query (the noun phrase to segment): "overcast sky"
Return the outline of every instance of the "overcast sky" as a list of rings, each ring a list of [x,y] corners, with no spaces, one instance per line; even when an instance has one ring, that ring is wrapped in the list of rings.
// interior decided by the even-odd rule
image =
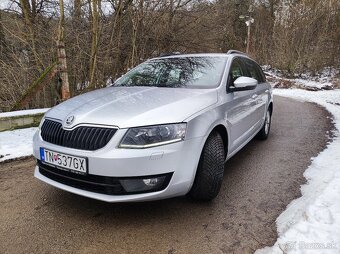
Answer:
[[[8,5],[8,1],[6,0],[0,0],[0,9],[3,9],[7,7]]]

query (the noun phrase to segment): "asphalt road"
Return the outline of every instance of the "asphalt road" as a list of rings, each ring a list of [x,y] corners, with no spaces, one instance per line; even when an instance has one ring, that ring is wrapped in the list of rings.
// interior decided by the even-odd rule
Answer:
[[[184,198],[177,198],[155,202],[123,204],[108,204],[78,196],[56,189],[34,179],[33,174],[34,162],[33,158],[0,164],[0,253],[160,253],[251,253],[257,249],[274,243],[277,238],[275,220],[289,202],[300,195],[300,185],[304,183],[303,173],[310,163],[310,158],[317,155],[325,146],[328,140],[326,132],[333,128],[328,113],[314,104],[300,102],[275,96],[275,103],[271,135],[267,141],[254,140],[226,163],[224,182],[219,196],[212,203],[197,203]]]

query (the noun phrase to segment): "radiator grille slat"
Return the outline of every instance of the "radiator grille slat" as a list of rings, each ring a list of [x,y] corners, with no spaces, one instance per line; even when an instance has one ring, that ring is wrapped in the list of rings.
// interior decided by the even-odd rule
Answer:
[[[98,143],[101,144],[99,142],[101,135],[103,132],[103,130],[101,129],[99,129],[95,139],[94,142],[94,143]]]
[[[72,130],[66,130],[62,128],[62,123],[46,119],[43,124],[41,128],[41,136],[44,141],[54,144],[66,147],[84,150],[91,150],[91,151],[99,149],[105,146],[111,139],[114,135],[117,129],[111,128],[96,127],[80,126]]]
[[[55,140],[57,140],[58,134],[58,128],[55,124],[55,126],[53,126],[52,130],[51,134],[52,132],[52,142],[54,143],[58,142]]]

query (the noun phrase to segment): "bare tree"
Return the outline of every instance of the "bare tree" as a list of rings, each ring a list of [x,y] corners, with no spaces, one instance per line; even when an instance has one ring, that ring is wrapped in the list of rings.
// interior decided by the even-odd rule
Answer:
[[[41,72],[43,67],[44,67],[44,64],[39,56],[38,52],[37,54],[36,40],[35,27],[34,29],[36,18],[36,2],[35,0],[31,0],[31,4],[29,0],[20,0],[20,4],[19,5],[21,9],[24,16],[25,26],[27,27],[28,33],[26,37],[27,39],[27,45],[29,45],[33,54],[35,61],[37,69]]]
[[[90,84],[90,88],[95,88],[96,86],[96,82],[94,81],[97,64],[98,42],[99,44],[99,18],[100,0],[89,0],[91,19],[91,27],[92,39],[91,46],[90,65],[90,69],[89,67],[90,73],[90,81],[89,79]]]
[[[59,0],[60,8],[60,16],[58,28],[57,43],[58,60],[60,77],[62,85],[61,86],[61,96],[62,100],[66,100],[66,99],[70,98],[69,80],[68,77],[67,62],[65,46],[64,39],[64,25],[65,21],[64,10],[64,2],[63,0]]]
[[[6,44],[5,35],[2,23],[2,10],[0,10],[0,53],[1,55],[6,53],[5,52]]]
[[[295,0],[214,0],[86,0],[64,1],[60,0],[9,0],[9,8],[0,11],[0,108],[7,110],[21,98],[53,63],[58,62],[59,78],[53,77],[36,91],[36,100],[30,100],[29,107],[52,106],[58,98],[59,85],[62,84],[62,98],[68,98],[71,92],[73,96],[89,90],[105,86],[108,80],[117,78],[128,69],[149,58],[157,56],[163,52],[179,51],[184,53],[205,52],[226,52],[229,48],[246,50],[245,40],[247,36],[247,30],[239,15],[246,14],[251,2],[254,7],[253,17],[255,21],[252,25],[252,41],[249,51],[260,64],[269,64],[284,70],[288,73],[296,73],[308,70],[317,72],[327,66],[339,68],[340,62],[340,29],[339,24],[340,2],[335,0],[320,1],[316,0],[299,1]],[[46,79],[52,76],[48,74]]]

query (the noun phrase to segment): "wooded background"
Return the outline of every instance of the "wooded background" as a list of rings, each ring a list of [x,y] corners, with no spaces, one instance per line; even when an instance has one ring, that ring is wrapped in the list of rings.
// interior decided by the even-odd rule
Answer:
[[[48,80],[38,89],[42,91],[29,96],[29,102],[25,107],[47,107],[55,105],[61,97],[60,86],[67,75],[71,96],[93,89],[105,86],[110,80],[114,80],[128,69],[149,58],[157,56],[161,53],[178,51],[184,53],[207,52],[225,52],[229,49],[246,50],[247,28],[243,19],[239,19],[240,15],[250,15],[255,19],[251,27],[250,54],[261,64],[269,65],[285,71],[289,74],[308,71],[317,72],[328,66],[339,69],[340,37],[340,0],[218,0],[214,1],[202,0],[67,0],[9,0],[0,11],[0,110],[7,111],[22,97],[32,83],[39,83],[43,79]],[[55,63],[59,63],[59,68],[47,79],[41,73],[48,73]],[[253,12],[248,12],[250,5]]]

